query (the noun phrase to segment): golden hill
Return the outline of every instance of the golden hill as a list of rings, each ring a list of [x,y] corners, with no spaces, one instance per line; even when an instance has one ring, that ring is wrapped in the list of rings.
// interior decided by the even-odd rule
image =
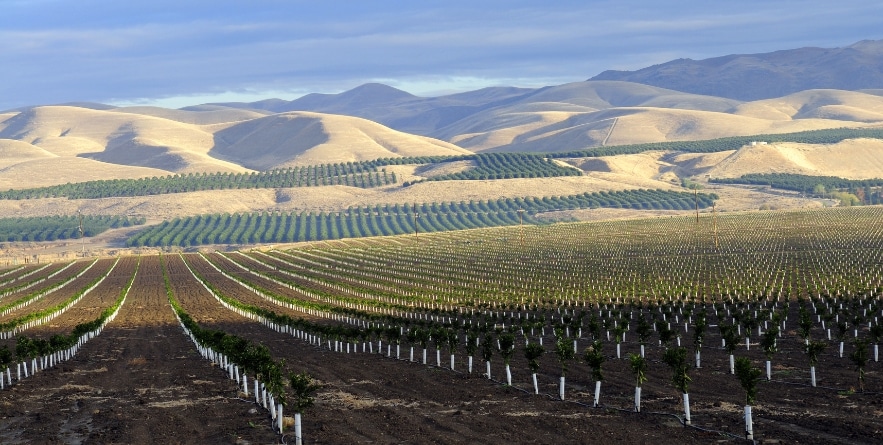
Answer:
[[[243,172],[299,165],[368,160],[385,157],[452,155],[470,153],[452,144],[425,137],[401,133],[364,119],[313,113],[286,113],[268,116],[256,112],[219,108],[202,111],[165,110],[152,107],[100,110],[68,106],[32,107],[19,113],[8,113],[0,116],[0,152],[4,155],[0,165],[0,183],[19,188],[101,179],[126,178],[195,172]],[[68,167],[58,174],[29,176],[36,172],[54,171]],[[208,123],[203,125],[183,121]]]
[[[256,119],[230,126],[215,133],[217,145],[211,152],[213,156],[231,161],[249,168],[260,170],[290,166],[361,161],[389,157],[452,155],[467,154],[471,152],[452,144],[430,138],[398,132],[371,121],[354,117],[305,112],[287,112]]]
[[[239,122],[262,117],[270,113],[251,110],[234,109],[223,107],[215,107],[198,110],[170,109],[148,106],[135,106],[129,107],[116,108],[112,111],[157,117],[178,122],[201,125],[206,125],[233,122]]]
[[[737,101],[683,93],[626,82],[578,82],[541,90],[516,103],[484,110],[438,131],[434,135],[476,152],[487,151],[551,152],[576,150],[608,145],[690,140],[769,133],[782,133],[842,127],[861,127],[883,123],[883,96],[868,93],[833,90],[810,90],[780,98],[743,103]]]
[[[512,120],[516,117],[525,124],[461,136],[454,141],[473,151],[561,152],[605,146],[660,142],[697,140],[746,135],[797,132],[801,131],[844,127],[844,121],[829,119],[817,119],[771,120],[725,113],[690,110],[634,107],[630,108],[616,108],[587,113],[536,113],[501,116],[499,120]],[[864,123],[851,122],[854,127],[868,126]]]
[[[763,145],[745,146],[740,149],[714,153],[650,152],[594,158],[581,158],[568,160],[569,163],[587,172],[604,172],[621,174],[651,180],[677,182],[688,176],[702,180],[706,178],[732,178],[751,173],[787,173],[817,176],[836,176],[851,179],[883,178],[883,141],[874,139],[846,140],[836,144],[771,143]]]
[[[876,95],[859,92],[836,90],[807,90],[779,98],[763,100],[748,103],[738,106],[734,113],[738,115],[755,117],[760,119],[775,120],[813,119],[815,118],[837,120],[847,122],[883,122],[883,97]]]
[[[780,143],[744,147],[731,153],[705,173],[714,178],[729,178],[751,173],[788,173],[819,176],[836,176],[851,179],[864,179],[883,178],[883,141],[879,140],[858,139],[844,141],[837,144],[823,145]]]

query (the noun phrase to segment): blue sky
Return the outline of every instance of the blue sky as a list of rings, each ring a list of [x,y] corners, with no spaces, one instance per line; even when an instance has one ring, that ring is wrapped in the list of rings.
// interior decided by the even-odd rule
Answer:
[[[808,46],[839,47],[864,39],[883,39],[883,2],[843,0],[759,1],[522,1],[518,0],[320,1],[212,1],[0,0],[0,110],[29,105],[85,101],[119,104],[144,104],[177,107],[215,101],[250,101],[273,97],[292,99],[310,92],[340,92],[367,82],[382,82],[419,95],[434,95],[500,85],[532,87],[584,80],[608,69],[635,69],[677,58],[699,59],[734,53],[755,53]]]

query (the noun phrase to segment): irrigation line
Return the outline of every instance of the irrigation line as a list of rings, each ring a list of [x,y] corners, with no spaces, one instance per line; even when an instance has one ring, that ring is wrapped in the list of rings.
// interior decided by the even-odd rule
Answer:
[[[816,388],[829,390],[841,392],[849,392],[849,389],[845,389],[832,387],[820,386],[813,386],[810,384],[795,382],[791,382],[783,380],[778,380],[775,379],[767,381],[769,383],[779,383],[796,386],[801,386],[811,388]],[[854,395],[879,395],[883,394],[883,393],[879,392],[853,392]]]
[[[714,434],[736,440],[750,442],[753,444],[757,442],[726,432],[705,428],[694,425],[687,425],[684,420],[678,415],[670,413],[658,412],[642,412],[645,414],[672,417],[676,419],[685,427],[689,427],[695,430]],[[588,408],[595,408],[609,410],[613,410],[625,413],[634,413],[633,410],[604,405],[600,405],[596,407],[582,402],[570,400],[562,400],[564,401]],[[427,363],[422,365],[430,369],[435,368],[450,371],[462,375],[464,372],[453,369],[447,366],[434,365]],[[521,388],[506,384],[496,379],[488,378],[490,381],[502,386],[506,386],[526,394],[532,394],[531,392]],[[421,364],[420,362],[414,362],[389,355],[384,355],[380,349],[377,355],[399,361]],[[542,395],[551,400],[559,401],[559,398],[547,393],[543,393]],[[775,382],[803,386],[809,385],[776,380]],[[841,389],[827,387],[816,387],[830,390],[845,391]],[[321,349],[326,349],[321,342],[314,345]],[[863,393],[870,395],[874,395],[878,393]],[[329,346],[329,351],[335,352]],[[724,349],[715,347],[714,349]]]
[[[604,405],[594,406],[587,403],[571,400],[562,400],[556,396],[548,393],[535,394],[528,390],[491,378],[482,378],[501,386],[531,395],[538,395],[543,396],[551,400],[574,404],[580,406],[592,409],[613,410],[625,413],[654,415],[661,416],[672,417],[676,419],[686,428],[691,428],[699,431],[716,434],[736,440],[749,442],[755,445],[756,441],[747,439],[727,432],[709,429],[693,425],[686,425],[683,419],[678,415],[670,413],[649,411],[643,411],[637,413],[632,409],[627,409]],[[439,369],[463,375],[464,373],[446,366],[439,366],[428,363],[424,365],[419,362],[398,358],[391,356],[384,356],[382,357],[408,363],[413,363],[431,368]],[[321,345],[320,348],[325,349]],[[483,373],[479,375],[487,375]]]

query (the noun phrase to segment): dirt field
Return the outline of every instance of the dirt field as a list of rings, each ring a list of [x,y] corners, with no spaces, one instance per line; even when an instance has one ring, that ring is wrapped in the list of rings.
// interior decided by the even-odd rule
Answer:
[[[533,395],[525,358],[518,352],[512,359],[513,387],[481,377],[485,365],[476,357],[474,374],[467,374],[462,344],[456,354],[456,371],[449,371],[447,353],[442,353],[442,368],[407,361],[408,346],[402,345],[402,360],[376,353],[335,353],[277,332],[226,309],[192,276],[179,256],[166,256],[175,295],[197,322],[267,345],[275,359],[285,359],[286,369],[311,373],[322,385],[315,407],[304,415],[305,443],[588,443],[734,443],[742,433],[742,391],[735,377],[727,373],[727,356],[713,327],[702,351],[702,368],[690,370],[693,428],[684,428],[675,415],[682,415],[680,396],[671,386],[668,368],[660,362],[661,348],[648,344],[649,380],[644,385],[641,415],[631,412],[634,387],[627,360],[615,358],[615,344],[605,343],[606,364],[600,408],[590,408],[593,386],[587,365],[573,361],[568,372],[566,403],[557,400],[558,365],[550,352],[541,359],[539,378],[541,395]],[[164,292],[159,256],[144,256],[133,287],[118,317],[96,339],[90,340],[73,360],[41,372],[0,392],[0,443],[293,443],[292,437],[272,433],[268,414],[240,396],[236,386],[224,373],[201,357],[178,325]],[[879,423],[883,414],[883,379],[879,363],[869,363],[865,393],[854,392],[857,375],[847,358],[836,358],[836,345],[829,346],[818,370],[820,388],[809,388],[807,361],[793,332],[787,332],[774,358],[773,382],[762,382],[755,411],[755,435],[761,443],[880,443],[883,439]],[[47,336],[68,330],[110,305],[133,272],[138,260],[127,256],[103,283],[72,309],[46,325],[28,330],[29,335]],[[270,303],[218,273],[202,257],[186,255],[186,262],[228,296],[281,313],[304,315]],[[225,259],[211,257],[223,270],[288,296],[303,295],[242,270]],[[623,357],[638,350],[633,329],[622,346]],[[736,353],[760,361],[763,357],[758,345]],[[498,355],[492,359],[492,376],[502,378],[504,370]],[[68,285],[59,293],[73,292],[78,286]],[[430,364],[435,364],[435,350],[430,346]]]

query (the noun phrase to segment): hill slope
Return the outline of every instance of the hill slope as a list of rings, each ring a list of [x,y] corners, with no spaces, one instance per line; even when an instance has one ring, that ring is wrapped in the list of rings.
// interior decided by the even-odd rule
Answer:
[[[268,115],[249,111],[219,108],[196,110],[169,110],[153,107],[101,110],[68,106],[31,107],[20,112],[0,115],[0,184],[18,188],[100,179],[125,178],[196,172],[243,172],[299,165],[368,160],[386,157],[456,155],[470,153],[450,143],[399,132],[364,119],[314,113],[289,113]],[[60,170],[65,172],[46,176],[40,172]],[[201,125],[187,121],[209,123]]]
[[[605,71],[590,80],[618,80],[634,82],[698,94],[704,94],[742,100],[757,100],[782,96],[808,89],[829,89],[856,90],[868,88],[879,88],[883,83],[883,40],[874,41],[865,40],[843,48],[814,48],[810,47],[759,54],[730,55],[701,60],[680,59],[634,71]]]
[[[883,123],[883,98],[871,94],[833,90],[812,90],[776,99],[745,103],[737,101],[689,94],[624,82],[597,82],[591,81],[564,85],[540,91],[508,106],[489,109],[435,132],[433,136],[450,141],[474,151],[502,151],[551,152],[590,148],[605,145],[708,139],[731,136],[792,132],[808,130],[845,127],[861,127]]]
[[[211,151],[212,155],[253,169],[262,170],[281,167],[370,160],[385,157],[455,155],[471,153],[455,145],[425,137],[412,135],[393,130],[371,121],[354,117],[302,112],[288,112],[269,116],[237,124],[215,133],[216,145]]]

